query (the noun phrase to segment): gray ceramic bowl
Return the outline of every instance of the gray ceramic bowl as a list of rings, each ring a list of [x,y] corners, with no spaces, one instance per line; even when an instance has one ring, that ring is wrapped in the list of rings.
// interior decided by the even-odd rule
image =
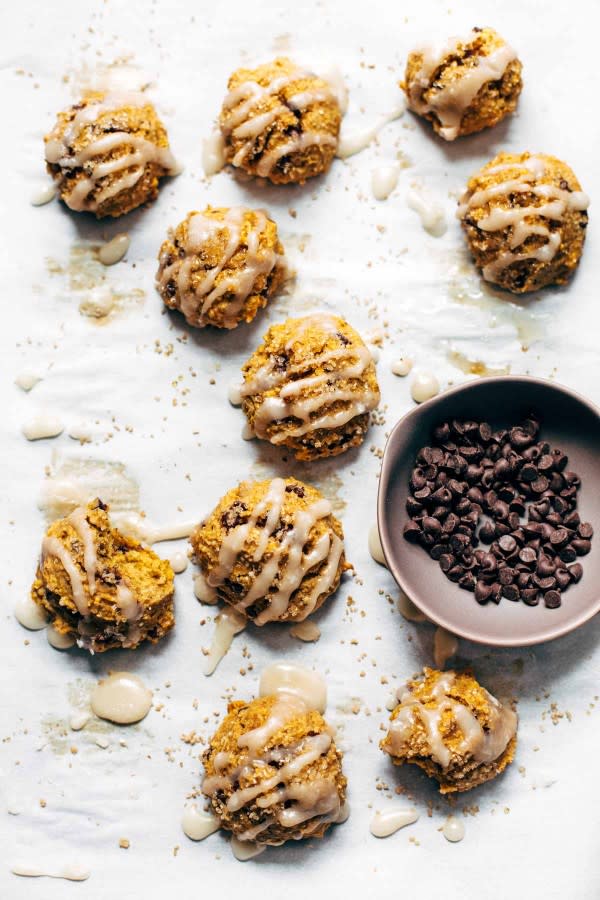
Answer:
[[[556,638],[582,625],[600,610],[600,411],[587,400],[563,386],[537,378],[504,376],[478,380],[452,389],[412,410],[397,423],[389,438],[383,458],[378,499],[378,523],[383,551],[389,568],[399,585],[416,605],[433,621],[460,636],[482,643],[499,646],[525,646]],[[502,599],[500,604],[479,605],[472,594],[450,581],[422,547],[408,542],[403,538],[403,528],[408,518],[405,507],[410,476],[418,449],[430,443],[433,427],[453,417],[489,421],[495,428],[513,425],[533,410],[542,418],[541,438],[568,454],[568,467],[580,475],[582,482],[578,497],[578,510],[582,521],[590,521],[598,534],[593,540],[591,552],[580,560],[584,570],[583,579],[564,592],[559,609],[547,609],[541,604],[535,607]]]

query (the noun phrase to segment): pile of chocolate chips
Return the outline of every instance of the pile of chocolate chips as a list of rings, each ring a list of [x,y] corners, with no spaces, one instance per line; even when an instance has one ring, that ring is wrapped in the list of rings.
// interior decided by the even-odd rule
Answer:
[[[420,449],[410,480],[410,493],[406,506],[410,518],[404,528],[405,539],[424,547],[450,580],[473,592],[479,604],[500,603],[501,597],[535,606],[542,600],[548,609],[561,606],[561,593],[582,578],[583,570],[577,558],[590,552],[593,529],[589,523],[582,523],[577,512],[577,493],[581,480],[575,472],[567,470],[568,457],[539,438],[540,423],[533,414],[515,427],[496,431],[486,422],[455,420],[441,424],[433,431],[433,444]]]

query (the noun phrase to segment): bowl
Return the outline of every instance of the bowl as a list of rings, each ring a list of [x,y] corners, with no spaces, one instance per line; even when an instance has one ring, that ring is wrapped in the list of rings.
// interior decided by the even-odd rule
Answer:
[[[502,598],[499,604],[479,605],[473,594],[447,579],[440,567],[421,546],[407,542],[402,533],[408,518],[406,503],[409,492],[409,480],[418,449],[430,443],[434,426],[454,418],[487,421],[495,428],[515,425],[533,411],[541,418],[540,437],[569,456],[568,467],[581,477],[577,508],[582,521],[590,521],[598,532],[600,524],[600,411],[589,401],[567,388],[550,381],[529,377],[500,376],[486,378],[453,388],[413,409],[396,424],[388,440],[383,457],[378,497],[378,524],[383,551],[388,567],[398,584],[421,611],[435,623],[464,638],[494,646],[526,646],[557,638],[582,625],[600,610],[600,534],[592,543],[591,552],[580,559],[584,572],[580,582],[569,586],[562,596],[562,606],[550,610],[541,603],[534,607]]]

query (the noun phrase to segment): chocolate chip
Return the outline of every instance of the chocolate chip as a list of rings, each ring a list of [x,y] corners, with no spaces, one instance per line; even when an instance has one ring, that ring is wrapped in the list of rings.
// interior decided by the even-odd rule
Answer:
[[[530,483],[536,480],[538,476],[538,470],[535,465],[531,463],[527,463],[521,468],[520,475],[521,480],[525,482]]]
[[[405,524],[403,533],[406,540],[412,543],[416,543],[419,541],[421,534],[421,529],[418,523],[413,520],[411,520]]]
[[[524,449],[534,442],[534,436],[523,428],[521,427],[515,427],[510,430],[509,437],[511,444],[518,449]]]
[[[439,557],[439,563],[442,570],[446,573],[451,569],[455,562],[455,556],[449,553],[445,553]]]
[[[414,497],[419,500],[425,500],[429,498],[432,493],[430,487],[425,486],[420,489],[414,491]]]
[[[498,542],[501,550],[504,555],[510,555],[516,550],[517,546],[515,539],[510,535],[507,534],[501,537]]]
[[[496,519],[507,519],[509,515],[510,511],[507,503],[503,501],[499,500],[492,506],[492,513]]]
[[[507,584],[502,586],[502,596],[511,601],[518,601],[520,598],[520,590],[516,585],[512,584]]]
[[[571,546],[578,556],[582,556],[588,554],[591,549],[591,544],[590,540],[582,539],[576,539],[571,542]]]
[[[450,512],[443,524],[442,529],[445,534],[450,534],[459,526],[460,520],[458,516],[454,512]]]
[[[571,545],[569,545],[561,550],[559,554],[560,560],[564,563],[574,563],[577,556],[576,552]]]
[[[580,563],[575,563],[572,565],[568,566],[567,570],[569,574],[571,579],[574,583],[578,583],[581,579],[583,574],[583,568]]]
[[[555,573],[555,577],[558,588],[562,590],[567,588],[571,581],[571,577],[567,569],[558,568]]]
[[[551,558],[545,555],[540,555],[536,569],[536,574],[543,578],[553,575],[556,569],[556,566]]]
[[[593,534],[593,526],[589,523],[581,523],[577,529],[580,538],[588,540],[592,538]]]
[[[561,603],[561,594],[559,590],[548,590],[544,595],[544,603],[546,607],[550,609],[554,609],[560,607]]]
[[[530,566],[534,564],[537,559],[537,555],[534,549],[527,546],[520,550],[519,554],[519,558],[523,564]]]
[[[521,593],[521,598],[526,605],[530,606],[534,606],[538,605],[539,601],[539,593],[537,588],[526,588]]]
[[[454,582],[459,582],[463,575],[464,575],[464,571],[463,567],[459,565],[455,565],[448,570],[446,574],[449,579]]]
[[[549,454],[544,454],[539,457],[537,463],[538,469],[542,472],[549,472],[553,469],[554,465],[554,458]]]
[[[500,569],[498,579],[502,585],[507,585],[513,583],[513,582],[517,576],[517,574],[515,570],[509,567],[505,567]]]
[[[551,532],[550,537],[550,543],[554,546],[552,547],[560,548],[564,546],[568,543],[569,537],[568,531],[564,528],[558,528]]]
[[[422,521],[422,526],[425,531],[434,535],[439,535],[442,529],[442,527],[438,519],[430,516],[425,516]]]
[[[546,590],[553,589],[556,584],[556,580],[554,577],[550,576],[542,578],[535,574],[532,578],[533,583],[537,585],[541,590]]]
[[[419,515],[423,510],[423,504],[419,501],[414,499],[414,497],[408,497],[406,503],[406,509],[410,516],[413,518]]]
[[[450,490],[444,486],[445,487],[440,487],[431,495],[431,499],[437,503],[441,505],[448,506],[452,503],[452,494]]]
[[[490,544],[495,540],[496,534],[495,526],[491,522],[487,521],[483,523],[479,532],[479,537],[483,543]]]
[[[544,476],[540,476],[531,483],[531,490],[537,494],[541,494],[548,489],[549,483],[548,479]]]
[[[492,593],[492,586],[482,581],[477,581],[475,587],[474,591],[475,595],[475,599],[482,605],[488,602]]]

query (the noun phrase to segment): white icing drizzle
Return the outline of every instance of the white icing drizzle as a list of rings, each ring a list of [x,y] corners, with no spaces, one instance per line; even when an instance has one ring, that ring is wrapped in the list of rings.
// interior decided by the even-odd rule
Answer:
[[[319,627],[316,623],[306,620],[295,625],[290,628],[290,635],[295,638],[304,642],[315,642],[319,640],[321,635],[321,631]]]
[[[57,192],[55,185],[51,183],[35,190],[33,194],[31,195],[30,200],[31,205],[35,207],[39,207],[47,204],[53,200],[56,196]]]
[[[265,560],[250,588],[235,604],[235,609],[243,612],[258,600],[268,597],[270,603],[253,619],[258,626],[279,619],[285,615],[294,594],[306,576],[315,568],[319,567],[312,590],[303,600],[303,608],[296,621],[302,621],[315,609],[321,596],[330,591],[335,580],[343,547],[341,540],[330,528],[319,537],[310,551],[303,551],[318,520],[331,515],[331,504],[323,498],[312,503],[308,508],[295,510],[292,526],[265,558],[269,541],[280,524],[286,497],[286,481],[278,477],[271,481],[264,497],[255,506],[246,522],[233,528],[225,534],[220,547],[218,564],[205,575],[208,585],[218,589],[230,575],[248,540],[254,539],[258,542],[253,557],[255,563]],[[257,525],[262,517],[265,524]]]
[[[186,836],[194,841],[199,841],[203,840],[215,832],[220,829],[220,822],[215,816],[209,813],[199,810],[196,804],[192,804],[189,806],[185,807],[182,819],[182,829]]]
[[[15,875],[19,876],[36,878],[41,877],[47,877],[72,881],[84,881],[88,879],[91,874],[90,870],[83,866],[74,864],[67,865],[61,868],[55,869],[44,869],[36,865],[24,864],[16,864],[12,866],[10,871]]]
[[[448,842],[459,842],[464,838],[465,832],[464,822],[451,814],[446,820],[442,828],[442,833]]]
[[[413,359],[406,357],[401,357],[397,360],[393,361],[390,368],[392,373],[393,374],[399,377],[405,377],[409,374],[413,367]]]
[[[412,380],[410,389],[412,399],[417,403],[422,403],[430,399],[438,394],[440,390],[440,386],[438,380],[432,373],[426,372],[418,372]]]
[[[399,594],[397,602],[397,607],[402,616],[409,621],[416,623],[420,623],[429,621],[426,615],[419,610],[408,596],[403,591],[399,590]]]
[[[34,419],[22,426],[22,432],[28,441],[32,441],[57,437],[64,431],[64,424],[58,417],[44,413],[40,413]]]
[[[46,557],[51,556],[59,560],[70,580],[73,600],[77,609],[81,616],[86,617],[89,615],[89,608],[80,571],[71,553],[65,545],[56,537],[46,535],[42,541],[41,562],[42,567]]]
[[[47,642],[55,649],[60,650],[65,650],[74,646],[76,642],[75,637],[71,634],[58,631],[53,625],[49,625],[46,631]]]
[[[241,390],[242,386],[239,382],[235,382],[230,384],[228,388],[228,399],[231,405],[237,407],[241,406],[242,400]]]
[[[101,247],[98,253],[98,258],[101,263],[106,266],[111,266],[122,260],[129,248],[131,239],[128,234],[122,233],[117,235]]]
[[[93,318],[103,318],[111,312],[114,306],[116,298],[110,286],[106,284],[100,284],[90,289],[81,299],[78,307],[81,314]]]
[[[18,374],[15,379],[15,385],[25,392],[29,392],[42,380],[42,376],[30,370],[26,370]]]
[[[243,631],[247,623],[245,615],[232,607],[225,607],[216,618],[212,642],[204,661],[204,675],[211,676],[228,651],[235,635]]]
[[[432,237],[441,237],[447,231],[447,224],[444,209],[439,203],[420,190],[411,190],[407,195],[407,203],[410,209],[416,212],[419,216],[423,229],[429,233]]]
[[[400,706],[398,714],[391,722],[388,736],[390,751],[393,756],[402,756],[412,733],[416,720],[420,721],[425,730],[431,758],[445,770],[451,765],[452,751],[446,746],[439,728],[442,716],[446,709],[450,711],[463,736],[456,752],[469,756],[477,763],[489,763],[495,760],[503,753],[516,731],[517,719],[516,714],[486,691],[485,695],[490,707],[490,725],[485,729],[471,710],[460,702],[448,696],[456,677],[455,672],[447,672],[439,676],[431,691],[431,697],[436,706],[427,706],[408,689],[399,694]]]
[[[512,207],[491,207],[486,215],[476,222],[478,228],[487,232],[501,231],[509,227],[508,248],[482,269],[485,280],[495,283],[504,269],[517,262],[529,259],[547,263],[552,261],[561,244],[562,236],[560,227],[552,230],[544,223],[527,221],[536,216],[554,223],[562,222],[566,211],[585,211],[589,204],[589,197],[582,191],[568,191],[553,184],[537,183],[546,175],[547,169],[544,159],[539,156],[531,156],[522,161],[516,160],[483,169],[481,175],[488,175],[510,170],[514,177],[473,192],[467,190],[461,199],[457,213],[458,219],[464,219],[472,209],[482,207],[499,197],[508,199],[511,193],[528,193],[541,200],[540,204]],[[532,249],[518,250],[530,236],[539,236],[547,239],[541,245]]]
[[[75,731],[79,731],[83,729],[90,719],[90,713],[86,711],[75,712],[70,718],[69,721],[69,726],[71,730]]]
[[[324,679],[316,672],[294,663],[279,662],[269,665],[261,674],[259,686],[259,696],[263,697],[280,694],[290,694],[301,699],[308,707],[323,713],[327,705],[327,688]]]
[[[324,352],[314,357],[308,357],[282,372],[275,368],[274,361],[270,361],[252,376],[245,379],[240,392],[242,398],[276,389],[277,395],[265,397],[256,410],[253,426],[256,435],[275,444],[281,443],[289,436],[297,437],[321,429],[332,429],[340,427],[356,417],[375,408],[379,401],[379,392],[371,390],[362,380],[366,371],[373,363],[371,353],[362,342]],[[296,320],[296,329],[287,349],[302,338],[303,333],[311,326],[321,329],[325,336],[336,333],[339,328],[339,318],[326,314],[317,314]],[[287,427],[279,433],[269,434],[268,429],[272,424],[290,418],[299,419],[300,425]],[[322,375],[297,377],[307,370],[332,362],[336,366]],[[358,382],[342,388],[339,383],[344,381]],[[314,419],[314,413],[321,413]],[[339,408],[332,411],[334,405]]]
[[[95,593],[96,587],[95,577],[96,579],[97,559],[96,550],[93,531],[86,517],[86,510],[80,506],[68,516],[66,521],[72,526],[83,543],[84,553],[84,566],[87,578],[89,592],[92,597]]]
[[[16,619],[23,627],[29,630],[40,630],[46,627],[48,623],[48,616],[45,610],[29,596],[26,595],[19,598],[15,606],[14,613]]]
[[[208,177],[216,174],[223,169],[226,161],[225,152],[225,145],[223,135],[220,131],[214,131],[209,137],[203,140],[202,145],[202,163],[205,174]]]
[[[93,690],[90,701],[92,710],[97,717],[121,724],[132,724],[141,720],[148,714],[152,704],[153,692],[147,687],[139,676],[128,672],[114,672],[99,682]]]
[[[395,164],[383,165],[378,167],[372,171],[371,182],[371,187],[374,198],[380,201],[387,199],[396,187],[399,179],[400,167],[396,162]]]
[[[443,669],[449,659],[455,655],[458,650],[458,640],[456,636],[442,627],[438,627],[434,633],[433,646],[433,655],[435,664],[438,669]]]
[[[317,103],[338,102],[335,94],[328,85],[310,87],[291,95],[286,101],[280,93],[291,84],[302,79],[316,77],[310,72],[297,68],[288,74],[274,79],[265,87],[251,80],[242,83],[229,91],[223,103],[223,110],[228,117],[221,127],[226,139],[246,139],[231,161],[238,168],[252,151],[256,140],[283,114],[291,110],[302,111]],[[268,177],[281,158],[306,150],[313,146],[337,146],[337,137],[326,132],[297,131],[285,142],[262,154],[256,169],[259,176]],[[256,113],[257,106],[272,98],[276,98],[277,102],[272,108],[262,113]]]
[[[119,528],[122,533],[148,544],[152,544],[181,539],[190,536],[198,522],[190,520],[164,525],[155,525],[137,513],[131,513],[119,519]]]
[[[375,561],[383,566],[387,566],[380,538],[378,526],[376,523],[370,527],[368,535],[368,546],[370,554]]]
[[[405,103],[400,103],[397,107],[383,117],[373,125],[361,131],[346,135],[345,133],[341,135],[336,155],[338,158],[345,159],[354,155],[366,149],[378,135],[382,128],[389,123],[396,120],[402,116],[405,110]]]
[[[237,746],[243,751],[241,761],[231,771],[226,771],[231,761],[230,754],[225,751],[216,755],[214,759],[215,774],[205,778],[202,787],[203,793],[210,798],[220,789],[230,791],[226,804],[229,811],[234,812],[253,804],[267,811],[263,821],[238,836],[244,842],[260,841],[261,834],[275,823],[290,830],[289,839],[299,839],[315,831],[325,822],[336,822],[341,818],[342,809],[335,779],[328,775],[314,778],[307,782],[302,782],[301,773],[327,754],[333,740],[329,727],[318,733],[312,733],[300,739],[298,743],[287,747],[265,747],[289,721],[308,712],[309,708],[299,696],[288,692],[278,693],[265,723],[239,737]],[[246,787],[240,786],[258,765],[272,766],[273,762],[279,764],[271,769],[274,774]],[[272,810],[278,804],[279,810]]]
[[[169,562],[175,574],[179,574],[184,572],[188,566],[188,557],[182,552],[176,552],[170,557]]]
[[[268,221],[266,214],[261,210],[253,210],[243,207],[233,207],[228,209],[221,220],[197,211],[188,218],[187,237],[183,246],[185,257],[176,259],[169,265],[160,268],[157,277],[159,289],[164,291],[168,282],[175,281],[177,288],[178,305],[188,322],[199,328],[211,323],[208,314],[213,305],[223,297],[228,297],[224,318],[224,327],[233,328],[237,323],[236,316],[254,290],[258,276],[269,274],[284,258],[271,247],[260,247],[260,240]],[[224,232],[226,236],[226,242],[219,264],[206,270],[200,282],[193,283],[194,268],[206,244],[218,238]],[[216,283],[218,277],[228,265],[236,253],[243,248],[245,256],[243,267],[232,270],[231,274]],[[256,220],[253,225],[247,216],[251,212]],[[242,232],[244,228],[249,229],[242,240]]]
[[[244,862],[256,857],[266,850],[266,845],[257,844],[250,841],[241,841],[233,834],[230,840],[231,852],[238,861]]]
[[[194,593],[196,598],[202,603],[208,605],[215,605],[218,601],[218,595],[216,590],[208,584],[204,576],[199,572],[194,578]]]
[[[419,815],[414,807],[400,807],[394,806],[383,811],[377,811],[372,820],[370,826],[370,831],[372,835],[378,838],[385,838],[395,833],[400,829],[414,823],[418,820]]]
[[[86,210],[94,211],[103,203],[124,190],[133,188],[144,174],[146,165],[153,163],[158,164],[169,174],[176,174],[180,169],[168,147],[159,147],[150,141],[126,132],[113,132],[99,135],[78,152],[72,148],[85,127],[94,123],[104,114],[116,111],[124,107],[143,107],[149,105],[147,99],[140,93],[110,93],[78,110],[60,138],[49,140],[45,145],[45,161],[66,171],[76,170],[83,171],[86,177],[75,182],[70,190],[62,195],[65,202],[72,209],[78,211]],[[127,147],[127,153],[102,162],[96,161],[99,156]],[[119,177],[107,182],[103,181],[114,174]]]
[[[481,54],[476,57],[473,65],[461,65],[457,77],[440,88],[432,86],[432,77],[448,57],[453,57],[461,46],[467,46],[477,40],[478,33],[473,31],[465,38],[452,38],[441,48],[427,47],[419,48],[418,52],[422,55],[421,67],[407,86],[409,107],[421,115],[434,113],[441,126],[439,133],[445,140],[452,141],[458,136],[463,116],[485,83],[501,80],[509,64],[517,58],[514,50],[507,43],[502,43],[486,55]],[[427,91],[430,95],[426,101],[424,95]]]

